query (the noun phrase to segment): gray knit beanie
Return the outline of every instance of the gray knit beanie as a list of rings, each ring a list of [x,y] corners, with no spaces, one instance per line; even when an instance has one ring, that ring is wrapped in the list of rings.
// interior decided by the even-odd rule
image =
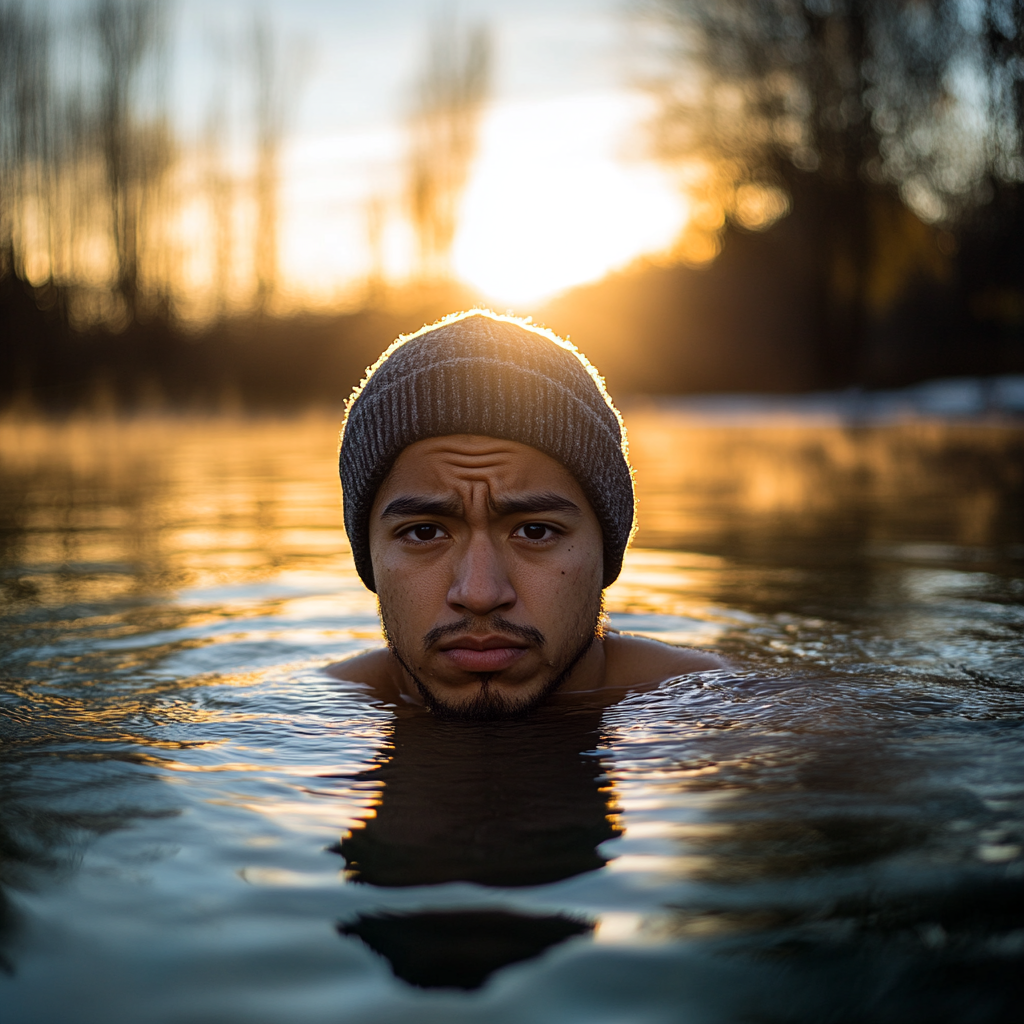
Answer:
[[[400,338],[386,350],[348,401],[339,456],[345,524],[358,574],[369,589],[376,591],[369,550],[369,515],[377,491],[400,453],[410,444],[432,437],[459,434],[482,435],[524,443],[561,462],[581,485],[602,526],[604,545],[604,587],[616,580],[635,523],[633,483],[622,422],[596,371],[575,347],[546,331],[509,316],[474,310],[444,320],[413,335]]]

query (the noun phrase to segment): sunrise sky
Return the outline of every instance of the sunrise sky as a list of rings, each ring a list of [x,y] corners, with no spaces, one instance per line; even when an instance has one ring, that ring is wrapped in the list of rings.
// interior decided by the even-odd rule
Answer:
[[[635,87],[640,39],[619,0],[465,0],[455,9],[464,23],[487,21],[494,40],[494,89],[454,251],[455,273],[498,305],[524,306],[670,245],[686,222],[686,205],[666,173],[644,157],[643,121],[650,115],[649,100]],[[244,80],[230,72],[232,48],[259,10],[273,23],[276,37],[295,54],[301,71],[296,116],[283,158],[281,254],[283,286],[298,302],[340,302],[366,276],[369,261],[368,206],[375,201],[383,217],[383,263],[387,275],[399,281],[412,268],[413,238],[403,213],[404,122],[431,21],[443,8],[431,0],[376,0],[371,4],[332,0],[292,0],[258,5],[232,0],[181,0],[176,9],[177,63],[173,74],[175,111],[185,132],[199,136],[213,94],[238,111],[245,107]],[[242,154],[244,138],[224,140]]]

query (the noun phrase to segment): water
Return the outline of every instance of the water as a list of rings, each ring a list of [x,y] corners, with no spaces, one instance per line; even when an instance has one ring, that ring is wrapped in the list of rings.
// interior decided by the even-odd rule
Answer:
[[[3,627],[0,636],[0,1002],[4,1022],[493,1022],[647,1024],[682,1022],[1019,1022],[1024,972],[1024,429],[1011,421],[912,419],[846,425],[821,412],[733,417],[650,407],[630,414],[643,528],[607,603],[616,626],[723,651],[734,667],[670,683],[609,708],[548,708],[524,723],[453,725],[380,706],[320,671],[342,655],[380,642],[373,599],[356,580],[340,525],[333,420],[0,423]]]

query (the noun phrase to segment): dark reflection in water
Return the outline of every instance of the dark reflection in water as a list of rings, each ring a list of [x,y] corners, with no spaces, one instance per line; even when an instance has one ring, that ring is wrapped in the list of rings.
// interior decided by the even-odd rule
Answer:
[[[881,884],[878,891],[832,902],[825,900],[813,908],[769,908],[758,911],[680,910],[673,923],[675,936],[684,939],[719,937],[717,949],[738,964],[748,965],[747,1008],[761,997],[781,1005],[751,1019],[778,1022],[825,1020],[846,1024],[962,1024],[969,1021],[1017,1024],[1024,995],[1024,942],[1020,933],[1024,915],[1024,882],[961,878],[956,883],[908,896],[887,892]]]
[[[416,886],[461,881],[499,887],[543,885],[602,867],[606,862],[596,847],[617,835],[598,758],[589,753],[600,741],[601,710],[571,712],[550,709],[524,722],[446,723],[423,714],[399,717],[394,726],[392,757],[366,777],[384,786],[380,803],[364,827],[353,830],[338,846],[352,880],[378,886]]]
[[[591,932],[592,924],[561,915],[536,916],[499,911],[441,911],[399,915],[387,914],[360,916],[353,924],[339,925],[338,931],[344,936],[356,936],[389,961],[396,976],[411,984],[425,988],[478,989],[496,971],[506,966],[531,959],[567,939]]]
[[[600,740],[601,709],[548,708],[525,722],[449,723],[421,713],[404,714],[395,721],[391,756],[381,767],[363,776],[383,786],[375,815],[349,833],[335,849],[346,859],[348,879],[379,887],[431,886],[453,881],[494,887],[539,886],[602,868],[607,861],[597,847],[619,834],[600,762],[593,752]],[[478,987],[498,968],[539,955],[551,946],[591,930],[592,924],[560,914],[547,916],[494,911],[430,911],[417,913],[370,915],[338,927],[341,934],[357,936],[389,960],[396,975],[421,987]]]
[[[54,866],[53,859],[39,843],[32,827],[33,822],[24,820],[27,816],[20,807],[10,801],[8,794],[0,790],[0,878],[0,970],[11,975],[14,971],[14,964],[6,953],[6,949],[17,933],[21,921],[10,894],[12,889],[24,887],[27,882],[26,876],[41,865]]]

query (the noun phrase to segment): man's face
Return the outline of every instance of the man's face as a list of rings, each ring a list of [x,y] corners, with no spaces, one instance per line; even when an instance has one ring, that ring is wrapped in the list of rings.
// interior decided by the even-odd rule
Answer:
[[[376,495],[370,518],[370,550],[383,623],[391,648],[430,708],[449,717],[480,718],[510,717],[527,712],[564,681],[592,646],[600,616],[603,563],[602,531],[595,514],[575,479],[557,461],[526,445],[481,436],[455,435],[420,441],[404,450]]]

